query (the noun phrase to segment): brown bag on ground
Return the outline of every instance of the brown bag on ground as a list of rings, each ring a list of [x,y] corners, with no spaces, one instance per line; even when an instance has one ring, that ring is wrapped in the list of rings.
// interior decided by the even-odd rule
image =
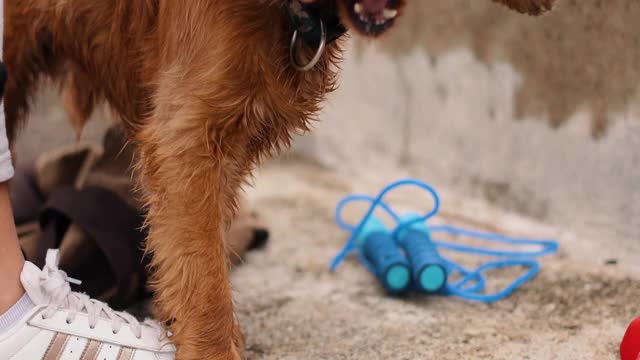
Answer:
[[[142,248],[146,235],[142,227],[144,217],[142,205],[135,193],[130,166],[133,160],[133,154],[118,127],[112,127],[106,133],[102,149],[90,146],[71,146],[46,153],[40,156],[33,165],[19,168],[12,184],[11,194],[14,214],[22,248],[27,259],[39,266],[43,266],[46,251],[51,248],[60,248],[60,267],[72,277],[82,281],[80,290],[119,309],[128,307],[149,295],[146,284],[147,276],[147,263]],[[227,234],[229,252],[234,262],[238,262],[246,251],[264,246],[269,236],[268,232],[248,209],[247,203],[243,201],[238,219],[233,223]]]

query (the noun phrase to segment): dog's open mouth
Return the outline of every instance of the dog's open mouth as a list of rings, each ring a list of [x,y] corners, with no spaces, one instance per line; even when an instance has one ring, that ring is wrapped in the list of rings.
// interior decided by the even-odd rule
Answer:
[[[355,30],[366,36],[376,37],[384,33],[392,27],[399,13],[401,5],[401,0],[345,0],[343,3],[346,8],[347,16],[353,30]]]

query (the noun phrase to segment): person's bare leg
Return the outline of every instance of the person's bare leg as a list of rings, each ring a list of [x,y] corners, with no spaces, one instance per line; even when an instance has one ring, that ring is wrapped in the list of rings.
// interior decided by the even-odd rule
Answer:
[[[9,196],[8,183],[0,183],[0,314],[4,313],[19,300],[24,293],[20,280],[20,276],[24,263],[24,259],[20,249],[14,222]]]
[[[2,68],[0,72],[0,314],[4,313],[15,304],[25,293],[20,281],[20,276],[25,262],[19,245],[9,196],[8,181],[13,175],[13,169],[5,125],[3,97],[5,88],[6,75],[4,64],[1,64]],[[0,0],[0,59],[3,59],[4,21],[4,1]]]

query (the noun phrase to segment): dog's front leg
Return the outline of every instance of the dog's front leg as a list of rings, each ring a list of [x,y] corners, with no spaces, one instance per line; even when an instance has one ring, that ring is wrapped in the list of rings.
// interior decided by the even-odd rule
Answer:
[[[226,128],[205,109],[201,108],[201,102],[173,96],[173,100],[182,102],[159,106],[154,116],[136,136],[139,143],[140,165],[139,171],[148,206],[149,235],[147,248],[152,256],[153,284],[155,292],[158,317],[162,320],[172,322],[171,329],[179,360],[204,360],[241,359],[243,347],[242,336],[234,317],[231,289],[228,276],[228,264],[222,235],[225,225],[231,220],[235,207],[235,196],[247,169],[242,164],[242,156],[233,153],[242,149],[242,134],[225,134]],[[180,90],[172,89],[174,94]]]

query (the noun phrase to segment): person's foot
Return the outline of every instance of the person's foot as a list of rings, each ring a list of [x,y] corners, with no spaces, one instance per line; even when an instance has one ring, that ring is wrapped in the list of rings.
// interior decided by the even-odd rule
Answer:
[[[55,360],[64,359],[137,360],[167,360],[174,359],[175,350],[165,330],[157,323],[150,320],[141,323],[128,313],[116,312],[103,303],[92,299],[83,294],[71,292],[70,280],[64,272],[58,269],[58,250],[49,250],[43,271],[27,261],[21,275],[21,281],[29,297],[35,306],[10,328],[0,335],[0,359],[14,360],[33,359]]]

